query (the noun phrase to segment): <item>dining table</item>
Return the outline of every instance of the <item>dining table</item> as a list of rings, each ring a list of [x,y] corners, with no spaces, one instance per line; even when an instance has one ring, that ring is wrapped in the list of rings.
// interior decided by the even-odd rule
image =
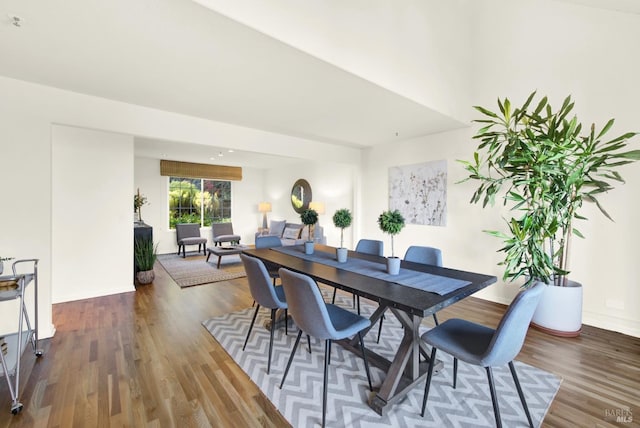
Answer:
[[[387,311],[393,313],[403,326],[403,336],[392,360],[366,349],[368,362],[386,373],[381,385],[370,396],[368,404],[378,414],[383,415],[394,405],[401,401],[407,393],[426,377],[430,353],[420,335],[420,326],[424,318],[473,294],[497,281],[496,276],[425,264],[402,261],[399,275],[391,275],[386,272],[386,257],[377,256],[349,251],[347,261],[341,264],[337,261],[334,247],[316,244],[313,254],[306,254],[302,245],[257,249],[244,249],[243,253],[260,259],[272,268],[278,266],[307,275],[319,283],[338,288],[378,303],[377,307],[370,317],[371,326],[363,332],[363,337]],[[358,355],[361,351],[356,337],[338,342],[341,346]]]

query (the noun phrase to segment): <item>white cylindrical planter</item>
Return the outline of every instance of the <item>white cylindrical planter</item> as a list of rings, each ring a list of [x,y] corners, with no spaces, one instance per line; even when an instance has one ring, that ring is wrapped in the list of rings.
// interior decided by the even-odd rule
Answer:
[[[341,248],[343,247],[339,248],[336,248],[336,257],[338,262],[341,263],[345,263],[347,260],[348,253],[348,249],[346,248]]]
[[[563,287],[551,285],[546,286],[541,299],[533,316],[532,321],[534,326],[553,335],[567,337],[574,337],[580,334],[582,323],[582,313],[583,289],[580,283],[573,281],[568,281],[566,286]]]
[[[388,257],[387,260],[387,273],[391,275],[396,275],[399,273],[400,267],[401,259],[397,257]]]
[[[314,253],[314,242],[312,241],[305,241],[304,246],[305,250],[305,254],[310,255]]]

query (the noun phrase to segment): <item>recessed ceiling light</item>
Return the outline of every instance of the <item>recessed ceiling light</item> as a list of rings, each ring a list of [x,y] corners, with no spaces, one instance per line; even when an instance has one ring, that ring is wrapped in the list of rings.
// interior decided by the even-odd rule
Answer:
[[[12,25],[16,27],[20,27],[24,24],[24,20],[20,17],[16,15],[10,14],[8,16]]]
[[[230,153],[233,153],[235,151],[232,149],[228,149],[229,154]]]

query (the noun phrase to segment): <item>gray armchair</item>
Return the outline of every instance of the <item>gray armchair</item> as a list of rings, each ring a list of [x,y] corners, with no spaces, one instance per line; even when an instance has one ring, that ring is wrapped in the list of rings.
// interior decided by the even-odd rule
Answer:
[[[225,222],[223,223],[212,223],[212,230],[214,246],[222,245],[223,242],[229,242],[233,244],[239,244],[241,239],[240,235],[236,235],[233,231],[233,227],[231,222]]]
[[[178,247],[178,256],[182,249],[182,257],[185,258],[185,245],[198,245],[198,254],[202,248],[203,255],[205,254],[207,239],[200,236],[200,225],[193,223],[180,223],[176,225],[176,235]]]

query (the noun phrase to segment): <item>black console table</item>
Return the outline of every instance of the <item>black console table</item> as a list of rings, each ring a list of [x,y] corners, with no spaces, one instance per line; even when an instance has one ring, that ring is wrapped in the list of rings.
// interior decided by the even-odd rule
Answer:
[[[136,240],[145,239],[150,239],[153,243],[153,230],[152,226],[150,226],[142,222],[134,222],[134,248]],[[135,282],[135,278],[138,271],[137,266],[135,262],[135,256],[134,254],[133,270],[134,284]]]

